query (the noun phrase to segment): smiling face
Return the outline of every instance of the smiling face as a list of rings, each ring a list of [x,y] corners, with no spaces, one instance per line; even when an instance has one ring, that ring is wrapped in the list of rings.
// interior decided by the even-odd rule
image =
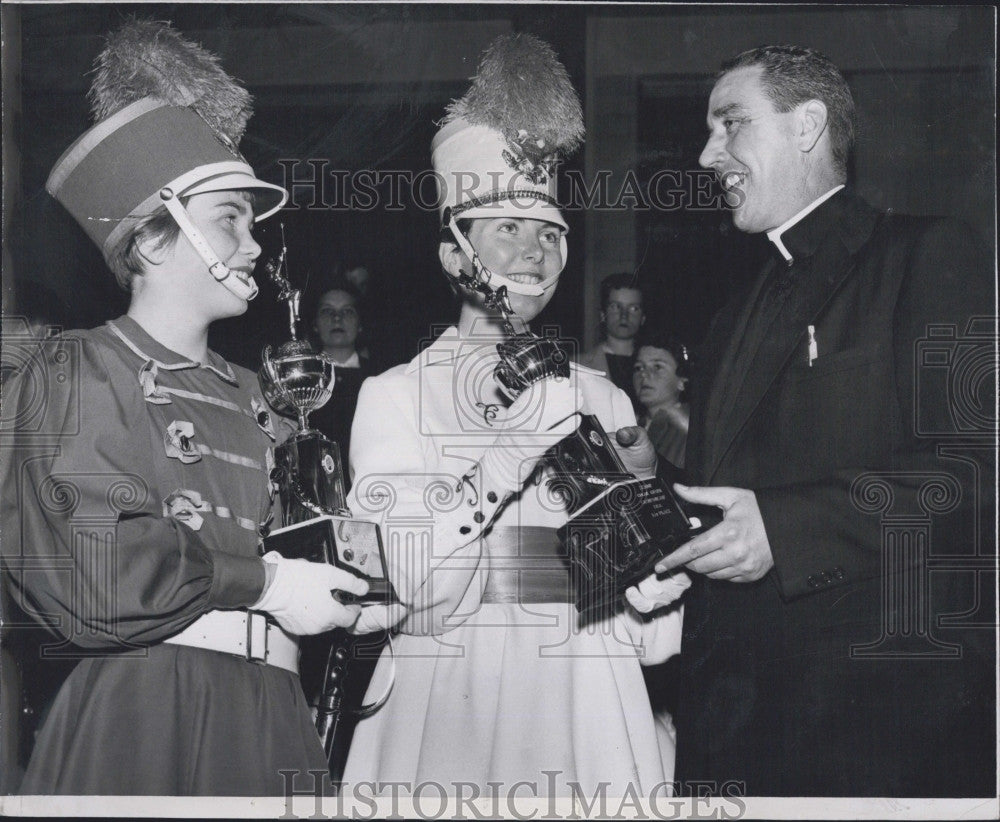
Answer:
[[[247,282],[251,279],[254,267],[261,250],[251,233],[254,223],[254,214],[249,195],[242,191],[220,191],[191,195],[185,207],[191,220],[223,264],[231,270],[230,275]],[[247,308],[247,301],[234,294],[213,277],[205,263],[182,231],[169,251],[171,268],[178,299],[187,299],[192,305],[192,309],[209,322],[221,318],[243,314]]]
[[[803,159],[795,138],[796,110],[779,114],[766,94],[761,78],[763,70],[758,65],[731,70],[718,80],[710,96],[708,116],[709,138],[699,160],[700,164],[715,171],[726,194],[727,203],[733,208],[733,220],[737,228],[748,233],[757,233],[776,228],[811,202],[813,197],[807,190]]]
[[[539,296],[527,296],[509,292],[511,308],[522,319],[529,322],[541,312],[552,298],[563,264],[561,247],[562,227],[542,220],[506,217],[473,219],[467,236],[483,264],[491,271],[519,283],[539,285],[546,290]],[[472,273],[472,263],[459,249],[459,264],[468,273]],[[473,299],[482,299],[477,294]]]
[[[645,408],[651,413],[659,408],[672,406],[678,402],[686,380],[677,376],[677,361],[668,350],[652,346],[640,346],[633,371],[633,384],[638,398]]]
[[[353,349],[361,328],[359,312],[354,297],[346,291],[334,289],[323,294],[318,305],[315,324],[315,329],[325,349]]]

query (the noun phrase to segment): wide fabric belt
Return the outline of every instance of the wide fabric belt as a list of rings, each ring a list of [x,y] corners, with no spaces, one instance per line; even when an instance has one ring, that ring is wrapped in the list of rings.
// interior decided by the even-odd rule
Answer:
[[[564,603],[574,601],[570,587],[570,578],[565,549],[558,539],[556,529],[536,526],[494,528],[484,538],[489,559],[489,576],[482,598],[483,603]]]
[[[298,640],[283,631],[278,625],[268,622],[266,616],[260,612],[212,610],[206,613],[179,633],[164,640],[166,643],[183,645],[235,655],[254,663],[272,665],[298,674]]]

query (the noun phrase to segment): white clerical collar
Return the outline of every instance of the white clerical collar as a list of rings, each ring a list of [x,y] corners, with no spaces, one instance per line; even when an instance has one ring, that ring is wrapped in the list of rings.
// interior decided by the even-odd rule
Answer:
[[[791,262],[793,257],[781,240],[781,235],[804,218],[839,191],[844,188],[845,184],[840,184],[819,197],[778,227],[766,232],[766,236],[777,248],[786,261]]]

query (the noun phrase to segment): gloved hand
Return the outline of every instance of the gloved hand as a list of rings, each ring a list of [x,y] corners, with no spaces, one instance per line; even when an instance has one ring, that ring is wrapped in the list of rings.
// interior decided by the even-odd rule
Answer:
[[[407,609],[404,605],[397,603],[391,604],[374,604],[364,606],[356,622],[348,629],[351,634],[360,635],[389,629],[401,621],[407,615]]]
[[[637,585],[629,587],[624,595],[631,606],[641,613],[647,613],[657,608],[669,605],[678,599],[691,584],[691,578],[683,571],[679,571],[666,575],[661,579],[657,573],[653,573],[642,580]]]
[[[574,379],[550,377],[540,381],[519,396],[509,409],[503,431],[486,451],[480,462],[486,488],[507,493],[519,490],[545,452],[572,432],[579,426],[578,405],[580,401],[578,386]]]
[[[309,635],[321,633],[339,627],[350,627],[356,620],[361,610],[358,604],[344,605],[333,597],[334,588],[360,596],[368,592],[368,583],[349,572],[329,564],[312,562],[302,559],[287,559],[274,550],[264,555],[263,560],[274,567],[274,575],[261,597],[249,610],[268,612],[282,628],[294,635]]]
[[[615,434],[615,443],[616,450],[627,470],[639,479],[650,479],[655,476],[657,465],[657,454],[647,431],[640,426],[627,426],[619,429]]]

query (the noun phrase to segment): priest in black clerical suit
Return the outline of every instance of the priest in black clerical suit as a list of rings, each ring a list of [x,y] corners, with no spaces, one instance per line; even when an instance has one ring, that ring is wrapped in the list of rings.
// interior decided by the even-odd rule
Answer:
[[[710,136],[700,162],[718,173],[741,231],[766,233],[775,253],[757,280],[715,319],[705,348],[691,418],[686,467],[699,487],[682,492],[688,499],[722,505],[726,519],[660,564],[697,572],[685,606],[676,778],[686,792],[744,790],[748,795],[863,796],[993,796],[995,791],[995,661],[990,554],[995,554],[992,475],[995,380],[993,268],[969,230],[954,221],[879,213],[842,185],[853,132],[853,101],[840,73],[825,57],[807,49],[765,46],[726,63],[709,100]]]

